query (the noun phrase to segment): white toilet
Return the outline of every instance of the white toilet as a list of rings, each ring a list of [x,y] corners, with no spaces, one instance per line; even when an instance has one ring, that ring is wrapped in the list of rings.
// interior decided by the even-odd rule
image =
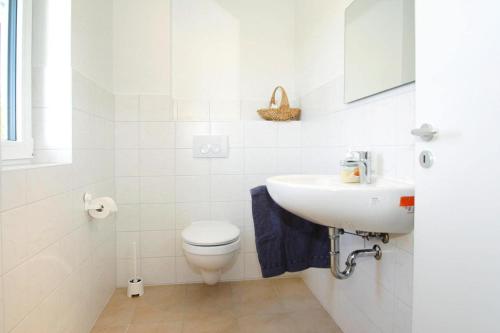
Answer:
[[[240,231],[238,227],[227,222],[221,221],[201,221],[194,222],[182,231],[183,247],[187,261],[193,266],[199,269],[206,284],[213,285],[219,281],[223,270],[229,266],[232,262],[240,248]]]

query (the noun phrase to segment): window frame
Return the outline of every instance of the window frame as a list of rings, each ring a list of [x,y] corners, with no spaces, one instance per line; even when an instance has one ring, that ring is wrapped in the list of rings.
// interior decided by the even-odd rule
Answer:
[[[16,49],[15,96],[15,119],[16,133],[15,140],[2,140],[1,145],[1,161],[16,162],[28,161],[34,157],[34,144],[32,132],[31,74],[32,70],[31,58],[32,42],[32,0],[15,0],[17,7]],[[11,119],[13,110],[9,107],[6,111]],[[9,47],[13,44],[9,39]],[[10,103],[12,103],[12,96],[10,96]],[[9,76],[12,74],[9,70]],[[8,80],[13,79],[10,76]]]

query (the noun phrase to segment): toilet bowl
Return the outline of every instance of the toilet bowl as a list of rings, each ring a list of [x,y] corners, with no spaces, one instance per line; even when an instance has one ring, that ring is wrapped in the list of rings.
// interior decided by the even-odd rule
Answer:
[[[240,232],[239,228],[227,222],[221,221],[201,221],[193,223],[182,231],[183,249],[188,263],[200,270],[204,283],[211,285],[216,284],[220,279],[221,275],[225,268],[228,268],[235,258],[240,248]]]

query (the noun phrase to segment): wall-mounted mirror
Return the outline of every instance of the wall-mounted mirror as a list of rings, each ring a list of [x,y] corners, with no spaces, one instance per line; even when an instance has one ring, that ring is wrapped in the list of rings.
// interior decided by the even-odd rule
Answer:
[[[415,37],[414,0],[356,0],[346,9],[345,16],[345,102],[348,103],[415,81]]]

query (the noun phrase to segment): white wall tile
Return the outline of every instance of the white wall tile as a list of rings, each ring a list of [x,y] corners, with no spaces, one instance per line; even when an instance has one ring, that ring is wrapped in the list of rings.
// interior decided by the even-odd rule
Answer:
[[[243,253],[244,259],[244,275],[245,279],[257,279],[262,277],[260,266],[258,259],[257,254],[251,253],[245,253],[244,255]]]
[[[144,258],[142,261],[142,268],[144,283],[147,285],[157,285],[172,284],[176,282],[175,271],[175,257],[164,257],[162,258]]]
[[[134,277],[134,261],[131,259],[117,259],[117,267],[116,286],[119,288],[124,288],[128,287],[128,280]],[[138,260],[138,274],[140,278],[142,275],[141,263],[142,259],[140,257]]]
[[[395,148],[396,162],[395,160],[396,177],[399,179],[408,181],[412,182],[415,178],[415,166],[417,162],[417,158],[415,154],[415,150],[414,146],[408,146],[404,147],[399,147]]]
[[[365,125],[370,133],[370,137],[368,139],[372,144],[379,145],[390,145],[396,143],[396,110],[389,105],[381,103],[376,103],[379,105],[374,105],[374,109],[366,111],[368,123]]]
[[[139,115],[140,121],[150,122],[159,121],[169,121],[173,120],[173,113],[172,102],[169,96],[163,95],[144,95],[140,97],[140,110]]]
[[[28,229],[29,225],[28,221],[36,219],[32,211],[26,207],[23,207],[11,210],[6,212],[1,215],[2,221],[3,266],[3,271],[7,271],[13,268],[25,260],[29,258],[30,253],[32,252],[29,241]]]
[[[417,127],[415,116],[415,91],[412,91],[407,94],[403,94],[396,97],[398,100],[395,113],[396,121],[396,140],[397,144],[402,145],[412,145],[415,141],[415,137],[411,135],[411,130]]]
[[[302,157],[300,149],[292,148],[280,148],[276,150],[276,160],[277,158],[276,167],[276,173],[281,174],[300,174],[302,171]]]
[[[208,121],[210,117],[210,112],[209,103],[205,101],[183,100],[176,101],[177,111],[177,119],[180,121]]]
[[[195,203],[176,203],[175,210],[175,225],[176,229],[183,229],[193,222],[203,220],[207,220],[210,215],[210,204],[207,202],[199,202]]]
[[[133,121],[135,122],[139,120],[139,96],[133,95],[115,95],[115,120],[118,122],[129,121]]]
[[[413,248],[414,242],[413,244],[414,238],[414,234],[412,231],[411,233],[404,235],[397,235],[393,236],[393,240],[396,242],[396,246],[400,249],[409,253],[413,254]]]
[[[134,253],[133,247],[134,241],[137,247],[137,253],[140,257],[141,246],[140,239],[141,241],[140,232],[117,232],[117,257],[120,259],[128,259],[133,258]]]
[[[180,230],[175,230],[175,253],[176,257],[184,256],[185,254],[183,248],[183,243],[182,234],[183,230],[182,229]]]
[[[412,333],[412,317],[413,313],[412,308],[402,302],[398,300],[396,302],[394,316],[394,321],[393,332],[404,333]]]
[[[140,123],[140,135],[139,144],[140,148],[145,149],[163,149],[174,148],[175,142],[175,126],[173,122],[149,122],[145,123]]]
[[[245,202],[231,201],[233,202],[212,202],[210,208],[211,213],[210,214],[212,220],[216,220],[227,221],[235,225],[239,226],[243,226],[244,222],[244,210]]]
[[[241,105],[241,116],[243,120],[252,121],[262,120],[262,119],[257,112],[257,110],[264,108],[268,108],[269,106],[269,100],[242,100]]]
[[[308,121],[301,121],[302,127],[301,129],[302,133],[301,138],[302,146],[307,147],[324,147],[328,144],[329,130],[329,123],[322,118],[315,119],[315,118]]]
[[[71,190],[71,167],[68,165],[61,165],[63,166],[58,166],[42,168],[34,168],[26,170],[27,192],[26,194],[28,202],[32,202],[67,191]]]
[[[174,202],[175,194],[174,176],[165,176],[163,177],[142,177],[140,184],[140,198],[142,203],[170,203]]]
[[[115,125],[115,147],[118,149],[137,149],[139,142],[139,124],[134,122],[116,122]]]
[[[210,104],[210,121],[229,121],[240,120],[241,116],[241,104],[239,100],[232,101],[212,101]]]
[[[176,176],[176,202],[205,202],[209,201],[210,195],[210,180],[209,176]]]
[[[398,251],[396,259],[396,278],[395,293],[398,298],[406,304],[410,306],[412,305],[413,295],[413,256],[405,251]]]
[[[243,147],[244,142],[243,137],[244,139],[244,122],[236,121],[229,122],[211,122],[211,135],[224,135],[228,136],[229,140],[229,147]]]
[[[140,176],[166,176],[175,174],[175,150],[171,149],[144,149],[140,151],[139,155],[140,163]]]
[[[140,206],[137,204],[130,205],[118,205],[118,212],[116,218],[117,223],[116,228],[117,231],[139,231],[141,226],[140,219],[141,219],[140,210]]]
[[[141,256],[144,258],[155,258],[160,257],[175,256],[175,230],[164,230],[162,231],[141,231]]]
[[[120,177],[124,177],[139,176],[139,151],[136,149],[117,149],[115,152],[115,176]]]
[[[175,204],[142,204],[140,209],[141,229],[145,231],[150,230],[171,230],[175,229]]]
[[[193,136],[198,135],[210,135],[210,126],[208,122],[176,122],[176,135],[175,140],[176,148],[192,148],[193,142]]]
[[[301,143],[301,137],[302,125],[300,121],[293,121],[289,122],[278,123],[278,147],[300,147]]]
[[[40,253],[8,273],[4,276],[5,308],[5,326],[7,330],[11,330],[20,320],[32,310],[62,282],[68,274],[63,263],[61,249],[59,244],[55,244]]]
[[[219,158],[211,159],[211,173],[215,175],[234,175],[243,174],[244,170],[244,150],[237,148],[231,148],[229,151],[229,156],[226,158]]]
[[[128,149],[134,146],[134,133],[139,133],[128,127],[119,125],[115,133],[113,95],[97,83],[74,70],[73,75],[73,101],[75,109],[67,108],[65,113],[57,114],[58,124],[66,130],[48,135],[42,125],[50,125],[45,118],[34,117],[34,135],[51,139],[35,143],[37,147],[50,149],[35,151],[35,164],[46,162],[47,166],[33,165],[28,168],[2,172],[2,260],[3,277],[0,281],[4,294],[0,296],[1,300],[6,306],[1,308],[0,332],[88,332],[115,287],[116,248],[115,219],[111,218],[103,221],[91,221],[83,209],[82,195],[86,190],[97,196],[115,196],[114,172],[115,156],[115,136],[120,140],[118,145]],[[44,87],[36,87],[47,78],[35,79],[34,94],[45,94]],[[112,12],[105,3],[99,8],[103,18]],[[83,293],[82,285],[92,281],[90,289]],[[51,106],[36,96],[40,105]],[[57,9],[62,13],[67,13],[64,6]],[[34,10],[44,10],[43,3]],[[99,27],[100,20],[96,20],[94,26]],[[102,29],[103,36],[108,34]],[[101,57],[107,55],[101,52]],[[69,163],[63,165],[54,163]]]
[[[275,147],[278,142],[278,131],[276,123],[269,121],[249,121],[245,123],[244,141],[246,147]]]
[[[211,177],[211,187],[210,185],[211,194],[210,196],[212,201],[241,201],[245,199],[245,194],[243,188],[243,180],[242,176],[237,176],[225,175],[217,176],[215,175]]]
[[[27,185],[27,178],[25,170],[14,170],[10,171],[2,171],[1,202],[1,207],[2,211],[5,210],[20,206],[26,203],[28,186]]]
[[[117,177],[116,180],[116,199],[117,203],[122,204],[134,204],[140,202],[140,179],[137,177]]]
[[[73,149],[77,149],[92,148],[91,122],[91,117],[88,113],[74,109],[72,115],[73,119],[72,136],[72,143]],[[41,133],[37,134],[35,129],[34,132],[34,139],[38,141],[38,135],[43,135],[43,129],[40,129]],[[111,133],[111,135],[114,135],[114,129]]]
[[[253,227],[245,227],[243,231],[243,242],[244,246],[243,247],[243,252],[246,253],[257,253],[255,239],[255,231]]]
[[[175,159],[176,167],[176,175],[208,175],[210,172],[210,159],[202,158],[194,158],[192,149],[176,149],[176,155]]]
[[[246,148],[245,151],[245,174],[271,174],[276,172],[277,168],[277,154],[275,148]]]

